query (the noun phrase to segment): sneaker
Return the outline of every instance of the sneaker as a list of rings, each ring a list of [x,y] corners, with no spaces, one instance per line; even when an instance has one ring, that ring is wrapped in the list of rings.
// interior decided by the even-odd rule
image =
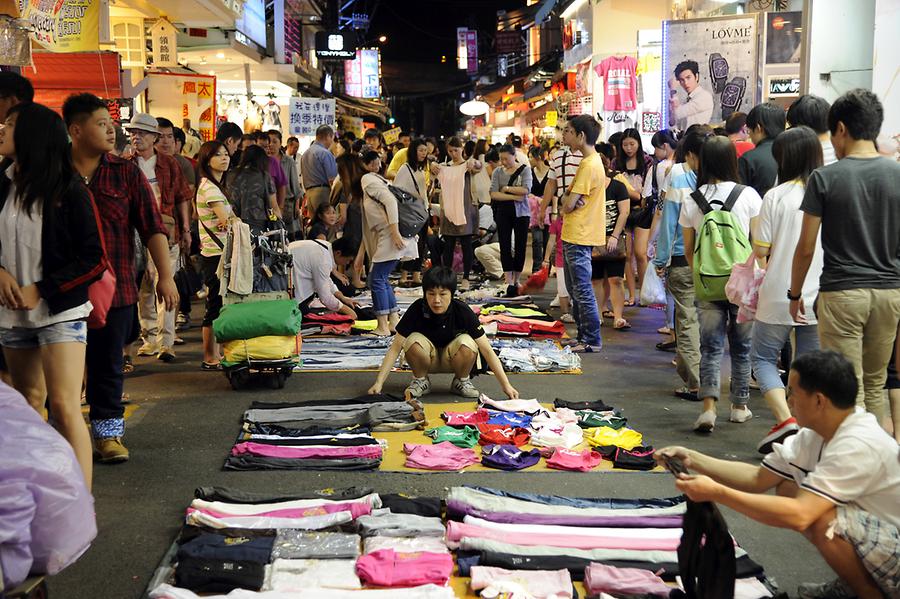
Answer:
[[[690,390],[687,386],[683,386],[679,388],[674,390],[673,394],[677,397],[683,400],[695,402],[700,401],[698,394],[699,390]]]
[[[707,411],[703,411],[694,423],[693,431],[701,433],[711,433],[715,427],[716,417],[716,412],[709,410]]]
[[[405,394],[411,398],[416,399],[428,394],[431,390],[431,383],[427,376],[422,378],[413,378],[412,380],[406,389]]]
[[[504,295],[504,297],[515,297],[519,295],[518,290],[518,285],[508,285]]]
[[[175,330],[179,332],[190,329],[191,325],[191,317],[180,312],[176,318],[176,323]]]
[[[479,392],[472,382],[470,378],[468,377],[462,379],[454,378],[450,388],[451,392],[465,398],[475,398],[479,397]]]
[[[157,358],[159,360],[168,363],[172,362],[176,358],[175,353],[172,348],[162,347]]]
[[[559,307],[560,305],[560,301],[559,296],[555,296],[553,300],[551,301],[550,306],[551,307]]]
[[[138,356],[152,356],[158,354],[158,349],[155,345],[150,342],[144,342],[138,350],[137,353]]]
[[[127,461],[130,457],[128,449],[123,445],[121,437],[111,437],[113,438],[95,439],[95,457],[99,462],[107,464],[121,463]]]
[[[730,422],[737,423],[743,423],[749,421],[753,416],[753,415],[749,408],[745,406],[736,408],[734,405],[732,405],[729,418]]]
[[[769,432],[760,442],[757,448],[760,453],[765,455],[772,452],[774,443],[782,443],[790,436],[796,434],[799,430],[799,426],[794,416],[790,418],[772,428]]]
[[[564,323],[569,324],[574,324],[575,320],[572,314],[568,313],[565,313],[560,316],[559,320]]]
[[[183,345],[185,344],[185,340],[181,337],[175,336],[173,342],[174,345]]]
[[[830,582],[821,584],[811,583],[802,584],[798,587],[797,596],[800,599],[855,599],[856,596],[847,584],[842,579],[836,579]]]

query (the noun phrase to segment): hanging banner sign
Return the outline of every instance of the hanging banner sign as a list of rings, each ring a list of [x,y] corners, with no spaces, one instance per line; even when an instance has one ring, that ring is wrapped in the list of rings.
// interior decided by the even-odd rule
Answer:
[[[316,129],[322,125],[335,126],[335,99],[307,98],[291,98],[289,131],[292,136],[306,135],[310,136],[315,135]]]
[[[457,28],[457,65],[458,69],[467,69],[468,65],[467,54],[467,28],[463,27],[461,28]]]
[[[53,52],[76,52],[95,51],[99,49],[100,0],[19,0],[19,7],[22,19],[28,21],[34,30],[31,34],[31,38],[46,50]]]
[[[347,95],[363,98],[377,98],[381,95],[380,80],[380,54],[378,49],[367,48],[356,50],[356,59],[344,62],[345,70],[345,91]]]
[[[147,95],[150,113],[156,116],[163,116],[178,124],[186,117],[197,123],[197,128],[204,142],[214,139],[216,114],[215,100],[216,96],[216,77],[207,75],[179,75],[164,73],[150,73],[148,77],[150,82],[147,88]]]
[[[478,54],[477,31],[473,30],[466,30],[466,59],[467,57],[466,69],[468,74],[474,74],[478,72]]]
[[[524,50],[523,33],[520,31],[496,31],[495,44],[497,53],[504,54],[509,54],[518,53]]]
[[[554,110],[549,110],[545,112],[546,127],[555,127],[558,122],[558,112]]]
[[[383,133],[384,142],[389,145],[393,144],[398,142],[401,131],[401,127],[395,127],[385,131]]]
[[[353,133],[357,139],[363,138],[365,132],[364,121],[362,118],[345,115],[340,117],[343,132]]]
[[[176,28],[166,19],[160,17],[150,30],[152,41],[152,45],[153,67],[173,67],[178,66],[177,55],[177,42],[176,38],[177,32]]]

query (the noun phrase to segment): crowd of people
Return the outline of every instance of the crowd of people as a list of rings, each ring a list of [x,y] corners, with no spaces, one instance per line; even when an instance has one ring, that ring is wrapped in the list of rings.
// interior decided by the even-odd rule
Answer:
[[[395,357],[403,350],[414,374],[406,394],[418,398],[430,391],[429,372],[454,372],[451,390],[467,398],[478,395],[467,373],[483,357],[510,398],[518,397],[471,312],[453,296],[480,281],[502,281],[504,296],[516,297],[529,270],[555,272],[560,320],[575,325],[576,335],[565,343],[576,353],[601,352],[604,318],[617,330],[628,330],[625,308],[637,305],[648,278],[664,281],[666,317],[657,349],[674,351],[679,385],[674,395],[701,404],[694,430],[709,434],[716,428],[725,342],[730,353],[729,420],[739,424],[751,420],[750,388],[757,386],[777,423],[757,447],[767,458],[760,470],[732,472],[721,463],[680,447],[662,451],[717,479],[686,478],[678,483],[690,496],[713,497],[747,513],[769,509],[721,489],[763,492],[788,479],[829,504],[806,500],[811,515],[801,522],[773,517],[773,523],[815,531],[851,493],[831,480],[807,485],[793,456],[815,444],[800,428],[809,426],[822,440],[848,436],[841,422],[854,420],[854,434],[880,439],[884,428],[900,440],[900,382],[897,377],[900,303],[900,163],[880,154],[876,142],[884,115],[880,100],[869,91],[853,89],[831,104],[813,95],[802,96],[786,111],[771,102],[731,115],[720,128],[699,122],[656,132],[647,151],[638,130],[627,129],[600,143],[602,124],[589,115],[574,116],[560,126],[559,142],[527,146],[514,134],[504,144],[403,135],[391,146],[375,128],[361,138],[323,125],[302,154],[298,139],[276,131],[246,132],[230,121],[219,126],[214,140],[200,144],[190,127],[139,112],[119,129],[101,99],[86,93],[68,97],[60,115],[34,101],[28,80],[5,71],[0,78],[0,333],[4,377],[39,411],[47,403],[53,422],[72,446],[89,485],[93,458],[109,463],[126,461],[123,378],[132,366],[131,346],[140,338],[139,354],[172,363],[196,293],[205,297],[202,370],[222,369],[211,326],[222,306],[217,269],[235,218],[254,227],[283,226],[294,248],[294,289],[302,307],[317,296],[327,308],[354,316],[359,290],[371,289],[377,336],[396,335],[370,393],[379,393]],[[728,286],[734,266],[765,268],[750,298],[736,300]],[[400,287],[423,287],[423,298],[401,319],[391,278],[398,271]],[[92,285],[113,274],[104,322],[92,322]],[[419,202],[430,216],[416,231],[403,233],[401,204]],[[855,447],[840,456],[860,467],[874,462]],[[82,392],[90,410],[90,431],[80,415]],[[857,592],[860,572],[839,572]],[[431,330],[449,318],[457,334]],[[825,376],[826,371],[852,375],[853,383]],[[855,404],[872,415],[859,421]],[[691,120],[681,106],[675,120]]]

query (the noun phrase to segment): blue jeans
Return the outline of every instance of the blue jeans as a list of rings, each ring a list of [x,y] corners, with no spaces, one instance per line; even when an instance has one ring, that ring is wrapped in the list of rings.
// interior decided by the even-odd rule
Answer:
[[[754,320],[753,327],[751,350],[751,362],[760,390],[764,394],[773,389],[783,389],[784,385],[777,368],[777,361],[792,330],[795,332],[796,342],[794,357],[819,349],[818,325],[799,326],[776,324],[770,324]]]
[[[564,241],[563,245],[565,281],[572,301],[572,314],[577,326],[577,335],[580,342],[595,347],[602,347],[602,341],[600,327],[600,316],[592,284],[591,246],[573,244]]]
[[[701,357],[699,370],[700,378],[699,397],[718,400],[720,395],[720,385],[721,363],[727,335],[731,360],[731,374],[730,397],[731,403],[737,405],[747,405],[749,401],[749,385],[751,368],[750,357],[752,322],[737,324],[738,307],[726,301],[696,301],[700,333],[700,343]]]
[[[396,300],[393,289],[389,282],[389,276],[396,266],[399,260],[392,260],[385,262],[377,262],[373,263],[369,276],[369,285],[372,293],[373,307],[376,315],[386,315],[398,311]]]

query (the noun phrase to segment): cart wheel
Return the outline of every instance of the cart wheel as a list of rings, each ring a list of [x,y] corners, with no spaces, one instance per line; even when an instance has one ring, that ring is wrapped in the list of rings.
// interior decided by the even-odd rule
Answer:
[[[240,390],[245,387],[249,379],[249,375],[244,371],[239,370],[229,373],[228,377],[232,387],[235,390]]]
[[[49,597],[49,593],[46,581],[43,581],[27,595],[27,599],[46,599]]]
[[[285,382],[285,376],[281,371],[271,373],[267,379],[268,386],[272,389],[283,389]]]

